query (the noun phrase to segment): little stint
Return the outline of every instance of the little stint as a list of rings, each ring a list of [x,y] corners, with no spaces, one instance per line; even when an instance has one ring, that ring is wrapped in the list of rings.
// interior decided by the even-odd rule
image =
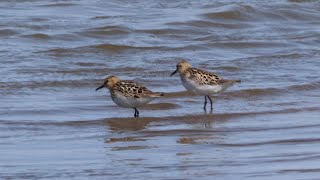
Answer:
[[[112,99],[118,106],[128,108],[132,108],[135,110],[134,117],[139,117],[139,112],[136,108],[142,106],[148,103],[152,100],[159,97],[163,96],[164,94],[160,92],[153,92],[141,84],[137,83],[133,81],[121,80],[118,78],[114,76],[110,76],[108,77],[107,77],[102,85],[96,89],[96,91],[104,87],[108,88]]]
[[[183,85],[187,90],[194,93],[205,97],[204,106],[204,110],[206,110],[207,98],[209,99],[211,106],[211,111],[213,108],[212,98],[209,96],[215,93],[223,92],[225,90],[229,87],[236,83],[240,83],[242,81],[238,80],[228,80],[224,79],[213,73],[203,70],[195,68],[192,68],[191,64],[184,60],[181,60],[176,66],[176,70],[169,76],[172,76],[178,72],[180,74],[180,78]]]

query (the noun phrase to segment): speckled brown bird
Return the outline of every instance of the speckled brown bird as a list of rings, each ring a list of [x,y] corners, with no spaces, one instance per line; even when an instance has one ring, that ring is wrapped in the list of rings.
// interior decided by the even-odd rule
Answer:
[[[177,71],[180,75],[181,81],[184,87],[189,91],[194,93],[198,95],[205,96],[204,108],[206,111],[207,97],[210,101],[211,107],[212,110],[213,106],[212,100],[210,96],[211,95],[215,93],[223,92],[225,90],[229,87],[236,83],[240,83],[242,81],[238,80],[227,80],[222,78],[215,74],[214,73],[203,70],[202,69],[192,68],[191,64],[184,60],[181,60],[176,66],[176,70],[169,76],[173,76]]]
[[[143,106],[151,101],[156,98],[163,96],[164,94],[160,92],[153,92],[145,87],[144,85],[134,82],[135,81],[121,80],[114,76],[111,76],[107,77],[102,85],[96,89],[96,91],[104,87],[108,88],[112,99],[118,106],[128,108],[132,108],[135,110],[134,117],[139,117],[139,112],[137,109],[137,107]]]

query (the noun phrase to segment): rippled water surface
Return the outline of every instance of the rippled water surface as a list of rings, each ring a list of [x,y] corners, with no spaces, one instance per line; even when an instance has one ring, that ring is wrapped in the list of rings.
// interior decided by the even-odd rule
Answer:
[[[64,1],[34,0],[0,1],[0,76],[0,179],[287,179],[320,179],[320,94],[320,2],[315,0],[247,1],[191,1],[147,0],[143,1],[113,0],[106,1],[72,0]],[[242,83],[231,88],[223,94],[214,95],[214,111],[205,113],[202,109],[204,98],[186,93],[177,76],[168,77],[181,57],[188,60],[194,66],[212,71],[228,79],[241,79]],[[101,84],[103,78],[110,75],[141,82],[152,90],[165,92],[166,96],[140,109],[140,119],[131,118],[135,112],[131,109],[119,108],[111,101],[107,90],[95,92],[95,88]]]

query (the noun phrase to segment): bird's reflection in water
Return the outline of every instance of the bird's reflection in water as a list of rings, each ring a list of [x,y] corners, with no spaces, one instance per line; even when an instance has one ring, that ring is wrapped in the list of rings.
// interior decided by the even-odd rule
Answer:
[[[155,146],[150,146],[149,142],[147,142],[147,139],[138,132],[141,130],[143,130],[147,128],[149,123],[158,118],[113,118],[107,120],[106,123],[107,128],[113,132],[113,135],[109,135],[105,138],[105,142],[111,149],[111,151],[115,151],[115,152],[128,150],[135,151],[143,150],[144,149],[155,148]]]
[[[224,135],[220,134],[216,135],[208,134],[198,135],[200,134],[192,134],[188,135],[185,135],[181,136],[176,140],[177,144],[185,144],[196,145],[211,144],[215,144],[215,143],[220,141],[224,139]]]
[[[145,118],[114,118],[106,120],[106,124],[110,130],[115,131],[137,131],[141,130],[146,129],[149,123],[153,121],[159,119],[157,118],[147,117]]]
[[[215,114],[211,112],[209,113],[207,115],[207,113],[195,115],[164,117],[154,117],[132,118],[116,118],[106,119],[105,121],[108,129],[112,131],[119,132],[136,131],[143,130],[148,128],[152,122],[156,122],[158,127],[160,122],[160,126],[175,126],[178,124],[184,125],[182,124],[188,125],[187,129],[191,128],[189,127],[191,126],[195,126],[192,128],[199,128],[199,125],[201,125],[201,128],[205,128],[207,129],[214,128],[215,124],[224,122],[228,120],[230,115],[228,114]]]

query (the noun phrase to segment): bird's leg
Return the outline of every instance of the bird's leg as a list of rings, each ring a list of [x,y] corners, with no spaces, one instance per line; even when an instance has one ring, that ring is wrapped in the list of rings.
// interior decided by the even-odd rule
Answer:
[[[134,117],[137,117],[137,112],[136,108],[133,109],[135,110]]]
[[[205,96],[204,107],[203,107],[206,112],[207,97],[207,96]]]
[[[213,104],[212,100],[210,96],[207,96],[209,99],[211,106],[211,111],[213,108]]]
[[[135,117],[139,117],[139,112],[135,107]]]

